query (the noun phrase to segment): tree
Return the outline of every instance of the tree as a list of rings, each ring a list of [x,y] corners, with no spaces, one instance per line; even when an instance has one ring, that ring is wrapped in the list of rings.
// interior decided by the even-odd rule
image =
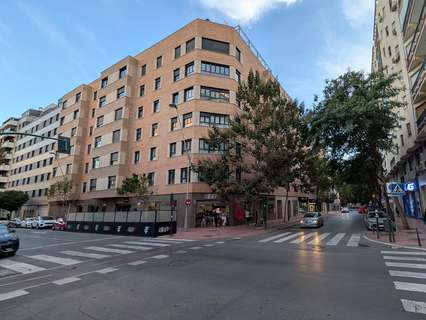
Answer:
[[[24,204],[28,201],[29,197],[28,196],[25,192],[13,190],[9,190],[9,191],[0,192],[0,209],[2,209],[6,210],[10,212],[19,210],[22,206]]]
[[[70,209],[71,202],[73,201],[73,187],[72,182],[65,177],[63,179],[56,182],[51,185],[48,191],[48,198],[58,202],[62,204],[65,214],[68,214]]]
[[[361,72],[349,71],[335,79],[327,82],[323,92],[324,98],[314,106],[311,121],[311,131],[317,142],[326,150],[326,155],[335,171],[346,184],[360,184],[368,183],[372,186],[377,196],[377,204],[381,206],[382,194],[386,195],[386,204],[390,215],[392,215],[386,194],[385,179],[383,165],[383,153],[392,151],[396,148],[393,143],[393,129],[398,126],[400,120],[396,110],[404,105],[396,99],[400,89],[394,86],[394,82],[397,78],[396,74],[387,76],[382,73],[365,74]]]
[[[134,175],[130,177],[126,177],[123,181],[121,186],[117,190],[117,194],[129,196],[131,195],[135,196],[143,202],[145,201],[146,197],[150,192],[149,180],[145,174],[141,175]]]

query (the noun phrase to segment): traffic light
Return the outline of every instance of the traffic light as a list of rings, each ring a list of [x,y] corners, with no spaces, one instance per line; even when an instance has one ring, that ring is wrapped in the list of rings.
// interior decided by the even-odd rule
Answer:
[[[70,139],[71,138],[67,137],[60,136],[58,139],[58,153],[70,154]]]

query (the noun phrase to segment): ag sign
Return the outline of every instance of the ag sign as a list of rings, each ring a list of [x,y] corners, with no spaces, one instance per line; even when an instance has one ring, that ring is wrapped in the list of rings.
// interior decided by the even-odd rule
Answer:
[[[405,184],[403,183],[398,183],[392,182],[386,184],[388,196],[404,196],[405,194]]]

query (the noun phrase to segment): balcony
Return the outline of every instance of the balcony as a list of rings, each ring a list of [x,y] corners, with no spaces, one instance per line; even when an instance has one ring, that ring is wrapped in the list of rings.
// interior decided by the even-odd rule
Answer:
[[[402,28],[404,37],[404,41],[408,41],[413,35],[415,33],[418,22],[422,13],[422,9],[426,0],[405,0],[404,6],[401,10],[400,16],[402,23]]]
[[[420,12],[421,13],[417,21],[416,26],[407,55],[407,60],[408,70],[411,71],[415,69],[418,65],[422,63],[426,54],[426,10],[424,5]]]
[[[2,146],[0,147],[7,149],[13,149],[14,147],[14,143],[10,141],[6,141],[0,145]]]
[[[425,82],[426,74],[426,60],[424,60],[423,64],[418,73],[414,81],[413,80],[412,93],[413,101],[415,104],[420,103],[426,98],[426,80]]]
[[[1,184],[6,183],[8,182],[8,177],[6,176],[0,176],[0,183],[3,183]]]
[[[10,166],[5,164],[1,164],[3,165],[0,165],[0,172],[8,171],[7,172],[10,170]]]
[[[12,158],[13,158],[11,153],[5,153],[7,154],[3,154],[5,155],[3,156],[5,160],[12,160]]]

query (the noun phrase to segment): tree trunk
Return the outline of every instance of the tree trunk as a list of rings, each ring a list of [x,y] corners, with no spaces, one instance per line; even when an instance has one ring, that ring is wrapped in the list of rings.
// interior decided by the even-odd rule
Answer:
[[[255,216],[256,226],[259,226],[260,224],[260,195],[261,194],[257,193],[255,199]]]
[[[288,203],[287,205],[288,200],[289,188],[289,184],[287,184],[286,190],[286,194],[284,206],[284,211],[283,222],[287,222],[285,220],[288,214]]]

